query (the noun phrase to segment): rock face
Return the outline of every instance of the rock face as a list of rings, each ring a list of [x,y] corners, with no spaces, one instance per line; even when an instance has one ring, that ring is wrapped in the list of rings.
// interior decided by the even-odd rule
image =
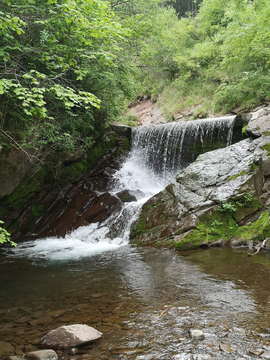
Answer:
[[[81,345],[94,340],[99,339],[102,335],[102,333],[91,327],[83,324],[75,324],[73,325],[65,326],[52,330],[41,339],[41,345],[47,347],[55,349],[67,349]]]
[[[178,174],[176,182],[167,186],[165,190],[154,196],[143,206],[141,214],[137,224],[136,234],[133,242],[139,244],[148,244],[162,246],[172,246],[177,249],[181,249],[203,245],[218,245],[236,238],[243,242],[256,239],[262,240],[270,235],[270,225],[268,209],[268,201],[270,192],[268,179],[270,168],[269,164],[270,158],[270,136],[263,136],[253,141],[249,138],[226,148],[220,149],[200,155],[197,160]]]
[[[65,236],[66,233],[76,229],[80,226],[101,221],[112,214],[120,211],[122,202],[118,197],[110,195],[108,190],[113,173],[118,169],[126,151],[122,145],[123,141],[129,143],[129,139],[115,133],[105,134],[96,147],[88,153],[88,157],[73,161],[64,161],[68,155],[58,154],[58,158],[53,160],[50,164],[57,164],[58,169],[54,169],[53,166],[43,165],[41,169],[34,166],[36,173],[24,166],[22,171],[18,173],[17,181],[23,178],[16,188],[17,183],[8,188],[0,180],[0,195],[6,194],[6,196],[0,196],[0,219],[3,220],[14,241],[18,241],[30,236],[36,237],[57,236]],[[16,161],[23,162],[17,153]],[[12,177],[9,173],[5,173],[7,180]],[[125,127],[126,134],[129,129]],[[10,171],[14,169],[9,165]]]

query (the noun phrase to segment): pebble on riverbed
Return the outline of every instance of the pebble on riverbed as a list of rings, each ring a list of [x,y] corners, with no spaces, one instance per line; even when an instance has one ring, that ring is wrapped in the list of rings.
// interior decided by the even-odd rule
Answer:
[[[190,335],[193,340],[203,340],[205,337],[204,333],[203,332],[203,331],[196,329],[191,329],[190,331]]]

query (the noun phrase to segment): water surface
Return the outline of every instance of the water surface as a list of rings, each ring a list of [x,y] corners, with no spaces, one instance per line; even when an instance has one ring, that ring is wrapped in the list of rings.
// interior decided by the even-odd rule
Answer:
[[[18,355],[37,348],[40,338],[50,330],[58,326],[76,323],[85,323],[103,332],[103,337],[95,343],[77,350],[77,355],[63,353],[63,359],[84,359],[87,353],[88,359],[220,359],[260,358],[255,354],[270,349],[270,321],[268,280],[270,273],[270,260],[268,255],[260,254],[248,259],[246,249],[214,249],[185,252],[181,254],[169,251],[161,251],[150,248],[138,249],[125,245],[118,248],[78,259],[52,260],[41,258],[11,257],[6,253],[1,255],[0,305],[1,304],[0,340],[12,343]],[[198,342],[190,339],[189,329],[202,329],[206,338]]]

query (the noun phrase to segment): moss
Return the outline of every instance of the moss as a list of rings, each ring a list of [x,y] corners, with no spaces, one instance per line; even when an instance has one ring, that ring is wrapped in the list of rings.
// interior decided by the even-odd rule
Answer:
[[[239,174],[234,175],[228,178],[227,181],[233,180],[239,177],[240,176],[246,175],[249,173],[245,172],[247,171],[241,170]]]
[[[145,232],[146,230],[145,231],[146,225],[145,220],[141,217],[140,217],[137,225],[136,236],[137,236]]]
[[[233,236],[234,230],[238,227],[237,223],[233,217],[231,213],[217,211],[217,208],[214,208],[205,213],[200,219],[195,229],[191,231],[178,242],[174,245],[176,249],[194,248],[199,246],[203,244],[209,244],[218,240],[222,238],[223,240],[228,241]]]
[[[266,150],[267,154],[267,156],[270,156],[270,143],[268,143],[260,147],[262,150]]]
[[[261,215],[258,220],[247,226],[239,226],[231,214],[218,214],[218,211],[214,214],[209,213],[205,218],[200,220],[196,228],[190,232],[178,242],[175,243],[175,250],[200,247],[203,244],[210,244],[215,241],[223,239],[223,241],[228,242],[233,238],[239,239],[239,241],[248,241],[256,239],[261,241],[270,236],[270,219],[268,211],[264,211]],[[212,225],[216,224],[216,226]]]
[[[248,125],[244,125],[242,128],[242,135],[247,135],[247,129]]]
[[[258,168],[259,170],[259,165],[257,165],[253,163],[251,163],[250,166],[251,172],[253,173],[257,171]]]
[[[96,147],[91,150],[86,160],[87,167],[90,168],[100,157],[104,155],[106,151],[107,151],[115,146],[116,146],[116,142],[114,138],[113,137],[110,141],[101,143]]]
[[[37,178],[38,178],[40,179],[45,177],[45,176],[48,172],[49,171],[49,167],[48,165],[44,165],[39,172],[38,171]]]
[[[255,238],[262,241],[263,240],[270,235],[270,220],[268,211],[264,211],[261,215],[258,220],[252,223],[248,226],[242,226],[238,228],[235,232],[235,237],[240,239],[239,240],[239,241],[244,240],[248,241]]]
[[[125,138],[123,148],[126,150],[130,150],[131,146],[130,142],[128,138]]]
[[[34,195],[35,192],[38,188],[40,184],[40,182],[35,179],[29,179],[25,184],[21,185],[20,185],[9,195],[7,199],[9,204],[10,203],[16,208],[20,207],[21,201],[25,201],[23,199],[27,197],[30,194]]]
[[[31,208],[31,212],[34,217],[39,217],[45,213],[45,209],[44,204],[33,204]]]
[[[87,170],[86,162],[87,161],[83,160],[82,161],[75,163],[67,167],[62,171],[61,178],[65,179],[66,178],[73,177],[77,177],[82,174]]]
[[[14,209],[20,209],[25,200],[26,200],[34,196],[36,192],[40,189],[43,184],[45,175],[46,175],[49,169],[47,165],[44,165],[37,174],[26,182],[19,185],[7,198],[7,202],[12,205]]]
[[[92,149],[89,153],[87,157],[78,162],[72,164],[66,167],[62,170],[61,177],[63,180],[72,178],[76,178],[84,173],[93,166],[96,161],[104,155],[106,151],[107,151],[116,145],[115,139],[113,137],[110,141],[106,142],[102,142],[96,147]]]

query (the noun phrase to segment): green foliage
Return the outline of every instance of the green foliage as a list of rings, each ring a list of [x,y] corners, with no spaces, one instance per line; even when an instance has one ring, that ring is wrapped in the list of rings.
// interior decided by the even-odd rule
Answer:
[[[140,82],[144,93],[149,94],[158,99],[169,117],[187,108],[200,106],[203,110],[199,111],[194,110],[195,118],[213,113],[219,114],[226,113],[236,108],[241,109],[249,109],[270,99],[269,52],[269,35],[267,19],[270,14],[270,3],[265,1],[262,7],[259,0],[252,2],[245,0],[204,0],[199,7],[199,14],[195,17],[181,18],[179,22],[171,9],[160,9],[158,18],[159,24],[153,24],[153,29],[159,29],[157,36],[155,30],[148,37],[146,41],[147,47],[141,52],[142,58]],[[157,95],[162,92],[162,96]]]
[[[225,203],[220,203],[222,204],[218,207],[218,211],[222,212],[226,212],[233,213],[236,211],[236,207],[235,204],[234,204],[230,202],[223,202]]]
[[[244,125],[242,129],[242,133],[243,135],[247,135],[247,125]]]
[[[270,156],[270,143],[268,143],[266,144],[262,146],[261,145],[261,149],[266,151],[267,152],[267,156]]]
[[[4,229],[1,225],[0,227],[0,244],[9,243],[13,246],[15,246],[16,248],[17,244],[15,242],[11,241],[10,236],[10,235],[6,229]],[[4,224],[4,222],[0,220],[0,224]]]
[[[33,204],[31,208],[31,212],[34,217],[40,217],[43,213],[44,215],[45,209],[45,208],[43,204]]]
[[[247,192],[244,196],[245,200],[246,200],[247,204],[251,204],[253,199],[253,191],[251,191]]]
[[[226,113],[234,109],[248,109],[260,103],[270,100],[270,60],[268,20],[270,16],[270,3],[265,0],[206,0],[200,1],[166,0],[112,0],[108,2],[103,0],[1,0],[0,9],[0,145],[10,141],[24,148],[42,148],[67,150],[74,153],[78,148],[89,148],[108,120],[118,120],[119,114],[124,114],[130,100],[134,100],[137,95],[146,95],[158,101],[163,108],[165,116],[170,119],[184,109],[191,109],[194,117],[206,117],[211,114]],[[126,120],[135,124],[132,118]]]
[[[0,6],[0,42],[1,46],[0,57],[0,98],[2,106],[0,117],[0,126],[1,134],[5,139],[14,140],[24,147],[38,148],[52,146],[56,148],[67,148],[73,150],[79,146],[90,146],[95,135],[104,121],[104,112],[114,114],[122,109],[120,104],[115,111],[115,101],[132,90],[126,75],[127,69],[120,58],[114,59],[121,51],[119,44],[128,34],[116,20],[108,3],[101,0],[83,0],[41,1],[35,0],[27,2],[3,0]]]

